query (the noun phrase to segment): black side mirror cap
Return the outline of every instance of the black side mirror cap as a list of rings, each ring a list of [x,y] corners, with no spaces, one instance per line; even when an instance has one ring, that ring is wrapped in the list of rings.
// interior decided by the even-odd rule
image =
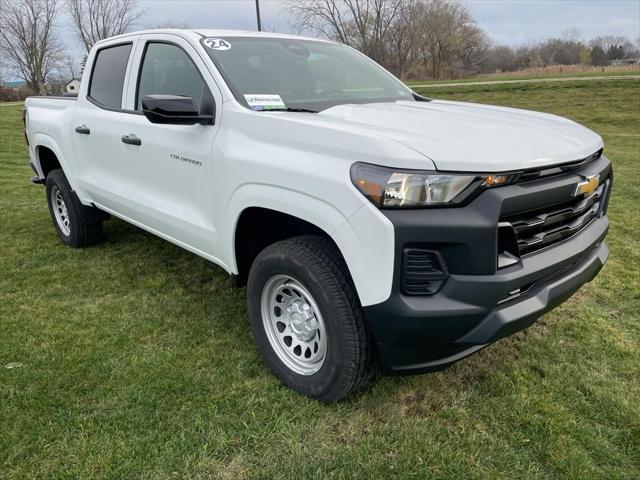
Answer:
[[[151,123],[162,124],[189,125],[199,124],[204,125],[210,125],[214,123],[214,115],[201,115],[192,98],[187,96],[167,95],[156,95],[145,95],[142,100],[142,112]]]

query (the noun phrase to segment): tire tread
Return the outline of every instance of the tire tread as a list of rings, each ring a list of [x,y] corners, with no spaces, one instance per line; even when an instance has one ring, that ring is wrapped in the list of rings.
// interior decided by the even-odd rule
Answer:
[[[81,248],[99,243],[103,237],[103,223],[96,211],[95,207],[88,207],[83,205],[71,187],[64,173],[61,169],[54,169],[47,175],[46,184],[47,200],[54,225],[61,239],[66,245],[77,248]],[[59,231],[49,198],[50,188],[55,184],[61,190],[65,199],[67,210],[73,223],[70,236],[65,236]]]
[[[369,382],[376,373],[376,358],[373,339],[367,329],[363,317],[360,303],[346,264],[334,243],[328,238],[316,235],[303,235],[284,240],[270,246],[266,250],[276,250],[287,255],[293,254],[304,261],[306,265],[318,275],[323,286],[327,291],[329,298],[333,299],[341,322],[345,343],[345,359],[349,361],[342,369],[336,381],[325,391],[312,397],[324,402],[331,402],[339,400]]]

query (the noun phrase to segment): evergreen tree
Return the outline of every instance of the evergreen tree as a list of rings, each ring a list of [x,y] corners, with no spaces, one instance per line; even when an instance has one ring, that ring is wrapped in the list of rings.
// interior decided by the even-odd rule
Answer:
[[[624,58],[624,47],[621,45],[616,45],[612,44],[609,48],[607,54],[608,59],[611,60],[621,59]]]
[[[604,66],[609,65],[610,61],[605,52],[598,44],[591,49],[591,64],[595,66]]]

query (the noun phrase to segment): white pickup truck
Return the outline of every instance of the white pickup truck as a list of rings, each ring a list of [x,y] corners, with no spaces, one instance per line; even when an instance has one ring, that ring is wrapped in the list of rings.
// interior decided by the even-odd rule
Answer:
[[[604,240],[609,224],[606,213],[612,178],[611,164],[603,154],[602,137],[571,121],[553,115],[500,107],[423,98],[355,49],[328,41],[278,34],[229,31],[155,30],[122,35],[97,43],[90,52],[77,98],[31,97],[25,102],[25,128],[35,183],[43,184],[55,228],[63,243],[78,248],[101,241],[103,221],[114,215],[217,264],[246,287],[250,321],[254,337],[267,365],[287,386],[321,401],[338,400],[371,378],[373,373],[416,373],[441,369],[529,325],[597,275],[609,255]]]

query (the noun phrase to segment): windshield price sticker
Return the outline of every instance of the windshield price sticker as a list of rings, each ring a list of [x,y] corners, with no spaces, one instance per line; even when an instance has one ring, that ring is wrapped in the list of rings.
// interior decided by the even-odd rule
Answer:
[[[211,49],[216,50],[223,50],[223,51],[231,49],[231,44],[224,39],[216,38],[208,38],[203,41],[205,46]]]
[[[253,110],[265,110],[282,109],[286,108],[285,104],[281,99],[280,95],[274,94],[245,94],[244,97],[247,102],[248,106]]]

